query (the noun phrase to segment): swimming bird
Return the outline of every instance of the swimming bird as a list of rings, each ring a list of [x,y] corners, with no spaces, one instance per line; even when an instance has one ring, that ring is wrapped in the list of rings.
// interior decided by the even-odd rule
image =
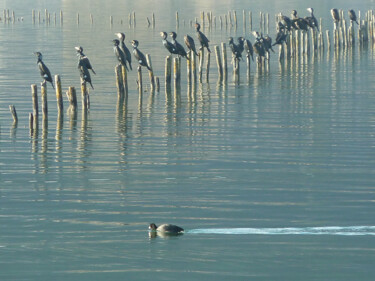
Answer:
[[[92,71],[94,75],[96,73],[92,67],[92,66],[88,58],[83,52],[83,48],[80,46],[75,47],[75,48],[77,52],[77,56],[79,57],[78,63],[78,67],[82,66],[83,65],[88,69]]]
[[[169,52],[171,54],[177,54],[177,51],[175,47],[172,43],[167,40],[167,33],[165,32],[160,32],[161,37],[163,38],[162,42],[164,46]]]
[[[158,227],[154,224],[156,223],[151,223],[149,226],[149,230],[152,232],[159,232],[167,234],[177,235],[178,234],[182,234],[183,231],[184,233],[184,229],[178,226],[170,224],[163,224]]]
[[[124,41],[125,39],[125,34],[123,33],[118,33],[114,34],[117,35],[120,40],[119,48],[120,46],[120,48],[123,52],[125,56],[127,62],[129,66],[130,70],[132,70],[132,68],[131,61],[132,63],[131,53],[129,49],[127,47]]]
[[[335,23],[338,23],[340,20],[340,18],[338,10],[335,8],[334,8],[330,10],[331,14],[332,17]]]
[[[117,58],[121,65],[125,67],[128,70],[126,63],[127,62],[126,57],[124,53],[119,46],[120,42],[119,40],[115,39],[112,41],[114,44],[114,52]]]
[[[186,45],[189,50],[193,51],[193,52],[197,57],[198,55],[198,54],[196,50],[195,43],[193,39],[193,38],[188,35],[185,35],[184,37],[184,41]]]
[[[34,56],[35,54],[37,57],[37,63],[40,73],[44,80],[43,81],[44,84],[46,81],[50,82],[54,90],[53,79],[52,81],[52,76],[49,69],[48,68],[44,63],[43,61],[43,57],[41,52],[34,52]]]
[[[176,40],[177,36],[176,32],[171,32],[170,35],[172,39],[171,42],[176,49],[178,55],[184,57],[188,60],[190,60],[189,59],[185,50],[183,46]]]
[[[359,25],[359,24],[357,20],[357,17],[355,11],[352,9],[348,11],[349,16],[351,21],[354,22],[358,23],[356,24]]]
[[[314,9],[310,7],[311,8],[307,8],[307,11],[310,12],[310,16],[306,17],[305,18],[305,19],[310,27],[312,28],[316,28],[319,32],[318,22],[315,16],[314,15]]]
[[[151,71],[151,69],[148,64],[146,58],[142,52],[138,49],[139,42],[136,40],[132,40],[131,43],[133,47],[133,53],[139,64],[139,65],[144,66],[149,70]]]
[[[246,53],[246,56],[251,56],[252,60],[253,61],[254,61],[253,57],[253,53],[254,51],[252,43],[247,39],[245,39],[244,42],[244,49]]]
[[[205,47],[207,48],[208,52],[211,52],[209,48],[209,41],[205,35],[200,31],[200,27],[201,27],[199,23],[196,23],[195,26],[197,34],[197,37],[201,45],[200,50]]]

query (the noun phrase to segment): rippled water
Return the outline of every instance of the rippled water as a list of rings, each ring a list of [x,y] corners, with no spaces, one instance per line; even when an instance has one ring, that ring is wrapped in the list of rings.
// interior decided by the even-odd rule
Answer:
[[[189,98],[185,63],[182,72],[181,99],[166,100],[163,82],[159,93],[149,94],[145,70],[143,103],[139,107],[135,71],[129,74],[129,102],[126,107],[118,106],[114,72],[115,60],[111,43],[115,32],[126,31],[127,40],[139,39],[141,51],[151,54],[155,74],[163,80],[165,51],[158,32],[175,29],[175,11],[180,15],[179,40],[187,33],[195,35],[189,24],[203,10],[222,15],[235,8],[241,21],[238,28],[204,30],[213,45],[226,41],[229,36],[243,35],[252,40],[248,29],[242,29],[242,9],[252,10],[256,27],[259,11],[268,11],[272,15],[279,11],[287,13],[294,7],[304,14],[305,4],[294,1],[254,3],[252,7],[242,1],[217,5],[209,2],[184,4],[180,1],[163,1],[146,10],[147,1],[121,3],[116,1],[81,3],[61,0],[60,4],[0,1],[0,7],[14,9],[17,16],[25,20],[0,26],[0,279],[5,280],[341,280],[374,280],[373,260],[375,256],[374,225],[375,140],[374,55],[372,46],[307,58],[279,67],[276,54],[271,57],[269,72],[258,73],[253,64],[250,78],[242,71],[239,83],[234,83],[230,74],[227,83],[218,83],[216,63],[212,55],[209,83],[198,84]],[[82,45],[98,75],[92,77],[95,90],[91,92],[91,107],[86,116],[79,107],[76,120],[66,113],[68,105],[64,95],[64,115],[58,119],[54,92],[48,87],[49,119],[46,128],[39,119],[39,129],[30,135],[27,116],[32,110],[30,84],[41,83],[33,52],[39,50],[53,74],[60,74],[64,93],[70,85],[80,89],[74,48]],[[150,222],[178,224],[187,230],[182,236],[149,238],[147,229]],[[353,4],[339,1],[329,4],[319,0],[314,13],[323,17],[326,28],[330,28],[329,9],[336,5],[347,10]],[[45,8],[57,15],[57,24],[31,23],[31,8],[42,11],[42,20]],[[19,118],[18,127],[13,126],[8,104],[15,104]],[[156,29],[147,28],[146,16],[150,18],[153,11],[156,17]],[[128,27],[128,14],[136,10],[137,26]],[[356,5],[363,11],[373,8],[370,0]],[[59,24],[59,10],[64,10],[64,25]],[[76,22],[76,12],[80,12],[80,24]],[[93,14],[94,24],[90,24],[89,13]],[[113,26],[108,22],[113,15]]]

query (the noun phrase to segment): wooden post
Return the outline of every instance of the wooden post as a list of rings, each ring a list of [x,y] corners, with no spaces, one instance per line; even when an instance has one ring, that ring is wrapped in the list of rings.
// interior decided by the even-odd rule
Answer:
[[[179,99],[180,85],[180,59],[178,58],[174,58],[173,64],[174,72],[174,90],[175,100]]]
[[[18,121],[18,118],[15,107],[14,105],[9,105],[9,108],[12,115],[13,120],[13,124],[16,125],[17,125]]]
[[[220,46],[216,45],[214,47],[216,58],[217,65],[218,69],[219,79],[222,80],[223,72],[222,60],[221,59],[219,47]]]
[[[247,74],[249,78],[251,71],[251,56],[247,54],[246,56],[247,68]]]
[[[155,28],[155,16],[153,12],[152,15],[152,27]]]
[[[146,54],[146,57],[147,63],[151,70],[149,70],[149,76],[151,88],[151,92],[154,92],[155,86],[154,76],[152,64],[151,57],[149,54]]]
[[[249,11],[249,30],[252,31],[253,30],[252,27],[252,11]]]
[[[116,84],[118,96],[119,99],[122,99],[124,96],[123,78],[122,71],[122,66],[123,65],[119,64],[117,66],[116,64],[115,70],[116,80]]]
[[[61,111],[62,113],[63,107],[63,102],[61,86],[61,82],[60,77],[59,75],[55,75],[56,94],[56,95],[58,111]]]
[[[327,45],[328,50],[330,50],[331,43],[330,38],[330,34],[329,30],[326,30]]]
[[[31,86],[32,94],[33,112],[33,117],[37,119],[38,117],[39,112],[38,109],[38,103],[37,90],[37,86],[36,84],[32,84]]]
[[[200,51],[199,56],[199,81],[201,84],[202,80],[203,70],[204,54],[204,49],[203,47]]]
[[[227,78],[227,58],[226,43],[221,43],[222,58],[223,72],[223,77],[225,81]]]
[[[283,42],[280,46],[279,44],[279,62],[281,63],[284,59],[284,45]]]
[[[179,16],[177,10],[176,12],[176,27],[178,30],[179,26]]]
[[[206,82],[210,81],[209,80],[209,76],[210,60],[210,52],[207,52],[206,65]]]
[[[125,99],[127,99],[128,95],[128,76],[127,71],[125,66],[121,66],[122,78],[122,83],[124,95]]]
[[[194,54],[192,50],[191,49],[188,53],[189,60],[187,60],[187,83],[190,84],[191,84],[191,75],[192,77],[191,71],[191,67]]]
[[[138,78],[138,84],[139,100],[139,104],[141,107],[142,103],[143,90],[142,73],[141,66],[138,66],[137,70]]]
[[[47,119],[48,117],[48,111],[47,94],[47,89],[46,84],[47,83],[43,82],[41,84],[41,94],[42,108],[42,112],[43,120]]]
[[[169,86],[170,88],[171,82],[171,56],[167,56],[165,62],[165,83],[166,87]]]
[[[77,106],[77,100],[75,87],[69,87],[67,92],[66,93],[70,106],[69,105],[69,110],[76,110]]]
[[[81,93],[82,109],[83,111],[87,111],[88,107],[88,96],[86,83],[85,81],[81,79]]]
[[[63,12],[64,11],[60,10],[60,23],[62,26],[63,22]]]
[[[29,124],[30,134],[32,134],[34,126],[34,118],[33,113],[29,113]]]

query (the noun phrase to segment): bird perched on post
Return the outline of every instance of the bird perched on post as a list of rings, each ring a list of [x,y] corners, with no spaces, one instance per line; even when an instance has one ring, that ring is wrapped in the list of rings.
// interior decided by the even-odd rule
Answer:
[[[80,46],[75,47],[75,48],[77,52],[77,56],[79,57],[78,63],[78,67],[82,66],[82,65],[86,67],[87,69],[92,71],[94,75],[96,73],[92,67],[92,66],[88,58],[83,52],[83,48]]]
[[[253,46],[249,40],[247,39],[245,39],[244,44],[244,49],[246,52],[246,56],[251,56],[252,60],[253,61],[254,61],[253,56],[254,49],[253,51]]]
[[[34,52],[34,56],[35,54],[37,57],[37,63],[40,73],[44,80],[43,81],[44,84],[46,81],[50,82],[54,90],[53,79],[52,81],[52,76],[49,69],[48,68],[44,63],[43,61],[43,57],[41,52]]]
[[[128,68],[126,64],[126,57],[124,53],[119,46],[120,42],[119,40],[115,39],[112,41],[114,44],[114,52],[117,58],[121,65],[125,67],[128,71]]]
[[[195,24],[197,35],[197,37],[201,45],[201,46],[200,50],[201,49],[205,47],[207,48],[208,52],[211,52],[209,48],[209,41],[205,35],[200,31],[200,24],[198,23]]]
[[[164,46],[169,52],[171,54],[177,54],[177,51],[175,47],[171,42],[167,40],[167,33],[165,32],[160,32],[160,35],[162,38],[163,39],[162,42]]]
[[[307,11],[310,12],[310,16],[304,18],[308,24],[312,29],[316,28],[319,32],[318,22],[315,16],[314,15],[314,9],[310,7],[311,8],[307,8]]]
[[[139,64],[140,65],[145,67],[149,70],[151,71],[152,70],[149,66],[147,62],[146,58],[142,52],[138,49],[139,42],[136,40],[132,40],[131,43],[133,47],[133,53]]]
[[[177,36],[176,32],[171,32],[170,35],[172,39],[171,42],[175,48],[178,55],[184,57],[188,60],[190,60],[189,59],[185,50],[183,46],[176,40]]]
[[[334,8],[330,10],[331,14],[332,17],[335,23],[338,23],[340,20],[340,18],[338,10],[335,8]]]
[[[352,9],[348,11],[349,16],[351,21],[354,22],[358,23],[356,24],[359,25],[359,24],[357,20],[357,17],[355,11]]]
[[[130,70],[132,70],[131,59],[131,55],[130,51],[125,44],[124,39],[125,41],[125,34],[123,33],[116,33],[115,35],[120,39],[120,43],[119,46],[122,51],[124,54],[127,62],[129,66]]]
[[[184,37],[184,41],[189,50],[193,51],[193,53],[197,56],[198,56],[193,38],[188,35],[185,35]]]

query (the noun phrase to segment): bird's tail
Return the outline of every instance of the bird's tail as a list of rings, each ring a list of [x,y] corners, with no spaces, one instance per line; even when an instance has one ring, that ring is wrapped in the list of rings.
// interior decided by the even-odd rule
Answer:
[[[96,76],[96,71],[95,73],[94,69],[91,68],[91,69],[94,75],[95,74]]]
[[[92,89],[94,90],[94,88],[91,81],[89,82]]]
[[[129,67],[131,71],[132,69],[131,62],[129,62]]]
[[[209,47],[207,45],[207,49],[210,54],[211,52],[211,51]]]

